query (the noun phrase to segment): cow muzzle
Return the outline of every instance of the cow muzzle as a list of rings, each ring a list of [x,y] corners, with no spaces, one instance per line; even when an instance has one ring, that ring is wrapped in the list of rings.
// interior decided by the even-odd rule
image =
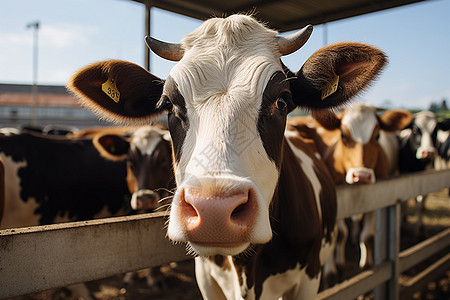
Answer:
[[[142,189],[133,193],[130,203],[132,209],[135,210],[152,210],[156,209],[159,205],[159,202],[160,198],[159,194],[151,190],[146,189]]]
[[[352,168],[347,171],[346,176],[346,183],[349,184],[373,183],[377,182],[376,181],[376,178],[373,169],[365,168],[361,167],[359,168]]]
[[[240,185],[237,189],[213,184],[209,186],[181,186],[177,191],[172,204],[168,230],[168,237],[174,241],[188,242],[196,253],[202,256],[208,256],[217,254],[226,255],[235,255],[243,251],[252,243],[259,242],[255,237],[255,228],[261,216],[257,193],[251,186]],[[267,237],[266,242],[272,237],[269,224]]]
[[[416,153],[416,158],[420,160],[421,159],[432,159],[435,157],[437,150],[434,148],[419,148]]]

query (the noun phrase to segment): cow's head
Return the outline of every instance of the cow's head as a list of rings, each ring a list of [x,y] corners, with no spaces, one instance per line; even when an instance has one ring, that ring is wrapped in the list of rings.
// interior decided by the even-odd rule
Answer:
[[[161,112],[168,112],[168,122],[172,140],[175,173],[177,188],[171,207],[168,231],[169,238],[177,242],[189,242],[194,252],[202,256],[221,255],[234,255],[242,252],[251,244],[267,243],[272,237],[269,214],[269,208],[275,193],[281,168],[287,112],[298,106],[314,109],[321,109],[340,105],[366,87],[379,73],[387,61],[384,53],[372,47],[357,43],[342,43],[326,47],[314,53],[297,73],[292,73],[283,66],[279,58],[298,50],[306,41],[313,29],[310,25],[289,37],[278,37],[276,32],[267,28],[250,16],[234,15],[226,18],[214,18],[207,21],[177,44],[168,44],[150,38],[146,40],[151,49],[164,58],[179,61],[165,82],[136,65],[121,61],[105,61],[88,66],[75,74],[68,84],[69,89],[80,96],[82,103],[108,119],[118,122],[145,122]]]
[[[94,145],[104,158],[116,161],[127,160],[127,181],[129,190],[132,194],[131,203],[131,207],[136,210],[142,209],[147,210],[152,210],[160,206],[160,199],[169,195],[168,190],[173,184],[173,175],[171,159],[170,138],[168,131],[155,126],[145,126],[138,129],[129,137],[120,134],[110,133],[101,133],[93,137]]]
[[[339,130],[339,134],[335,136],[336,142],[332,149],[325,158],[327,162],[336,173],[334,176],[337,184],[373,183],[378,178],[383,178],[388,176],[388,163],[386,155],[378,142],[381,130],[388,132],[394,132],[399,131],[404,128],[410,123],[412,118],[410,112],[403,110],[391,110],[387,111],[380,116],[376,115],[376,108],[366,103],[356,103],[345,110],[341,116],[325,117],[315,114],[317,121],[328,130]]]
[[[431,161],[437,153],[436,144],[438,128],[438,124],[436,116],[432,111],[424,111],[414,114],[412,121],[406,129],[402,130],[400,135],[403,143],[408,146],[418,160],[427,160]]]

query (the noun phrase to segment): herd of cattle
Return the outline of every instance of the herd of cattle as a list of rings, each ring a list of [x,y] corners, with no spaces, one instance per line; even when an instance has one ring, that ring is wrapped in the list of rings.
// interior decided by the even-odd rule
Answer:
[[[337,113],[325,110],[345,103],[374,80],[387,62],[386,56],[379,49],[356,43],[341,43],[322,48],[312,55],[297,73],[290,72],[280,61],[280,57],[296,51],[306,42],[313,29],[309,26],[289,37],[280,37],[249,16],[235,15],[224,19],[216,18],[207,21],[198,29],[183,39],[182,44],[167,44],[151,38],[146,40],[150,48],[161,57],[179,62],[165,81],[129,62],[107,61],[93,64],[77,72],[67,86],[84,105],[112,121],[132,124],[137,127],[105,127],[56,135],[24,129],[20,130],[3,128],[0,132],[0,156],[3,162],[5,198],[0,203],[1,229],[122,215],[158,209],[170,209],[168,237],[175,242],[186,242],[195,255],[197,282],[205,299],[277,299],[283,295],[308,299],[317,293],[321,275],[328,281],[345,265],[345,247],[349,233],[345,220],[336,220],[336,184],[367,184],[389,176],[449,164],[449,119],[439,123],[432,112],[423,112],[412,115],[406,110],[388,110],[381,113],[370,104],[356,103]],[[361,255],[359,265],[363,268],[373,263],[374,214],[352,217],[352,240],[360,243]],[[168,125],[145,126],[153,116],[167,113]],[[297,105],[313,112],[307,117],[286,117]],[[116,82],[109,87],[121,95],[116,99],[101,89],[106,82]]]

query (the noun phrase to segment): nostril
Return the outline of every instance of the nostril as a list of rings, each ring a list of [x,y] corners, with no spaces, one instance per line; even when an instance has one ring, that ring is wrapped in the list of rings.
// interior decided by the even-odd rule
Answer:
[[[232,212],[230,218],[232,222],[236,224],[236,223],[244,225],[249,223],[249,219],[251,218],[251,214],[254,213],[253,200],[252,202],[251,196],[251,192],[249,191],[246,196],[242,197],[238,204]]]
[[[231,214],[231,219],[233,220],[237,220],[242,219],[247,212],[248,211],[247,206],[248,206],[247,204],[248,202],[241,204],[235,208]]]
[[[183,215],[187,220],[189,224],[199,223],[200,221],[200,217],[198,212],[195,208],[190,202],[189,204],[189,199],[186,199],[186,195],[188,197],[190,196],[188,195],[183,191],[181,197],[181,209],[183,213]]]

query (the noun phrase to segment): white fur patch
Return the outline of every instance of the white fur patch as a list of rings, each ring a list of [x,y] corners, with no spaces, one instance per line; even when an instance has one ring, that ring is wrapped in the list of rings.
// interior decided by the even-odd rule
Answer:
[[[347,127],[354,141],[361,143],[364,145],[368,143],[378,122],[375,113],[375,108],[369,104],[361,103],[355,103],[353,106],[346,110],[344,116],[341,123]]]
[[[5,168],[5,202],[4,213],[0,229],[13,228],[38,225],[39,217],[33,213],[38,206],[34,198],[28,199],[27,202],[22,201],[20,195],[20,179],[18,176],[18,172],[19,168],[26,167],[26,161],[16,162],[9,156],[1,155],[1,159],[3,160]]]
[[[420,145],[416,153],[416,159],[420,159],[424,158],[424,153],[428,152],[432,153],[436,153],[437,149],[433,143],[432,134],[437,125],[436,117],[434,113],[427,111],[423,111],[425,112],[420,112],[414,115],[414,121],[416,125],[420,128],[422,135],[420,142]]]
[[[298,133],[290,131],[286,131],[285,136],[289,146],[298,159],[301,165],[302,169],[305,173],[309,180],[313,188],[318,213],[320,220],[322,215],[321,211],[320,198],[320,194],[322,190],[322,186],[320,182],[314,169],[314,163],[312,159],[305,153],[294,145],[292,143],[289,139],[289,135],[290,136],[296,137]]]
[[[149,126],[145,126],[138,129],[133,133],[131,142],[131,146],[137,148],[144,155],[151,155],[161,140],[167,135],[168,131],[166,130],[162,130],[156,127]]]

